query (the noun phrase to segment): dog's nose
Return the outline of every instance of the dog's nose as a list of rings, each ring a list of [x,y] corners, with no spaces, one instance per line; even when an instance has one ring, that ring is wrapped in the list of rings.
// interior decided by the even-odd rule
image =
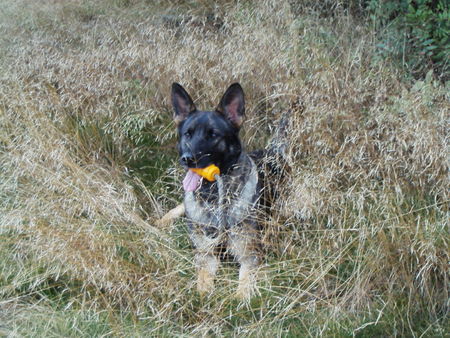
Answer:
[[[194,160],[194,156],[193,158],[192,154],[184,153],[181,157],[180,159],[182,164],[188,166],[193,165],[195,161]]]

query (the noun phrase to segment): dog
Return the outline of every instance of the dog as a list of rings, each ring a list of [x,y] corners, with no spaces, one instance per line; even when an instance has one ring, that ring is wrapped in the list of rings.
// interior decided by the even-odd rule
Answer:
[[[266,195],[273,190],[264,183],[267,177],[274,174],[279,176],[279,171],[272,161],[267,161],[267,154],[263,151],[248,153],[244,152],[239,136],[239,132],[245,117],[245,103],[243,90],[239,83],[232,84],[225,92],[216,109],[212,111],[198,110],[186,90],[177,83],[172,83],[171,98],[174,111],[173,118],[178,130],[178,148],[181,165],[188,170],[183,182],[184,194],[184,208],[179,206],[171,211],[172,215],[164,217],[179,216],[185,211],[190,239],[196,251],[195,260],[197,271],[197,289],[200,294],[211,293],[214,289],[214,279],[220,265],[219,248],[223,248],[240,264],[237,297],[241,299],[249,299],[256,290],[256,272],[261,260],[261,212],[268,205]],[[220,173],[212,183],[188,169],[203,168],[213,164],[220,169]]]

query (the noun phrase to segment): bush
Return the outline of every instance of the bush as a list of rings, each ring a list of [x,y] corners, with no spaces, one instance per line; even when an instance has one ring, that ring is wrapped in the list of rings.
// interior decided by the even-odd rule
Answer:
[[[378,44],[380,53],[385,56],[391,56],[402,63],[415,77],[423,77],[432,68],[444,82],[449,79],[449,67],[450,43],[449,39],[450,29],[450,14],[448,2],[444,0],[393,0],[389,1],[371,0],[367,9],[371,19],[379,34],[380,43]]]

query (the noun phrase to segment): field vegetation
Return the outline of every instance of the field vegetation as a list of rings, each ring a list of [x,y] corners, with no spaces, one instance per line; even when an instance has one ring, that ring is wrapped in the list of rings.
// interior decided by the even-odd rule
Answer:
[[[217,336],[446,336],[449,331],[449,119],[448,46],[439,39],[440,64],[420,63],[413,73],[407,63],[379,46],[388,25],[381,27],[359,1],[324,1],[322,6],[312,1],[151,1],[137,0],[62,1],[1,0],[0,11],[0,336]],[[181,179],[184,174],[177,161],[175,128],[171,117],[170,84],[179,81],[192,95],[198,107],[213,109],[229,84],[239,80],[246,94],[247,119],[241,132],[247,150],[265,147],[276,130],[282,112],[291,111],[285,146],[292,170],[271,215],[263,219],[265,260],[258,274],[258,294],[247,303],[236,300],[237,265],[226,261],[218,274],[216,292],[202,298],[196,293],[193,256],[183,219],[161,228],[155,221],[182,201]]]

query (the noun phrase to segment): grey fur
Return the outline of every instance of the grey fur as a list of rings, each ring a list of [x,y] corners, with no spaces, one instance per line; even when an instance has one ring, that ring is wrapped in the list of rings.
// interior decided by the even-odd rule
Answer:
[[[188,221],[190,238],[196,250],[196,262],[199,270],[203,271],[199,276],[198,286],[200,291],[210,291],[213,279],[218,267],[219,261],[214,254],[215,248],[220,245],[224,245],[240,264],[239,284],[238,293],[246,299],[254,288],[255,278],[253,277],[254,271],[259,263],[259,228],[256,220],[257,214],[257,205],[260,194],[261,184],[258,177],[258,168],[252,159],[243,152],[240,156],[238,161],[228,175],[222,175],[217,178],[218,192],[218,198],[210,201],[205,198],[198,192],[186,192],[184,202]],[[205,280],[205,275],[210,280]]]

